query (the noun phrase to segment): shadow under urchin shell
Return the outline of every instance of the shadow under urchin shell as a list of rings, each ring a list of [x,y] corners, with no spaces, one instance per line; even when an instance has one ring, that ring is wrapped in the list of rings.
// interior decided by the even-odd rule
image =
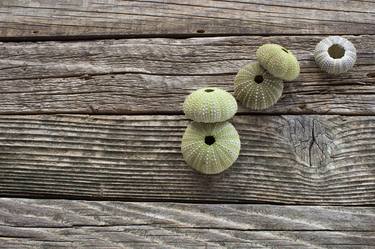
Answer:
[[[235,77],[234,86],[235,89],[234,94],[237,100],[248,108],[255,110],[260,110],[265,109],[275,104],[280,98],[282,94],[283,88],[283,81],[280,79],[275,77],[268,73],[265,69],[261,67],[259,63],[254,63],[252,64],[248,64],[241,68]]]
[[[342,37],[338,36],[329,36],[318,43],[315,48],[314,55],[315,60],[317,65],[324,71],[330,74],[337,74],[344,73],[350,70],[354,65],[356,61],[356,49],[352,43],[348,40]]]
[[[229,93],[219,88],[213,87],[209,87],[205,88],[202,88],[195,91],[188,96],[187,97],[183,105],[183,110],[187,118],[191,119],[194,121],[206,123],[222,122],[227,120],[233,117],[237,111],[237,103],[234,97]]]
[[[181,150],[185,161],[190,166],[199,172],[206,174],[217,174],[229,168],[237,159],[240,151],[240,138],[234,126],[230,122],[212,123],[204,123],[192,122],[186,129],[182,139]]]
[[[300,68],[299,63],[297,59],[292,52],[277,44],[264,44],[257,49],[256,54],[257,59],[261,66],[267,70],[270,74],[276,77],[284,80],[289,81],[293,80],[297,78],[300,72]]]

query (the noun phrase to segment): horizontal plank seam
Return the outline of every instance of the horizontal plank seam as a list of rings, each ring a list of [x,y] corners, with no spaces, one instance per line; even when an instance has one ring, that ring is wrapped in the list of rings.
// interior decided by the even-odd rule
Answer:
[[[313,36],[322,36],[322,34],[320,33],[298,34],[294,33],[230,33],[208,33],[210,34],[194,33],[185,34],[181,33],[172,33],[170,34],[143,34],[135,35],[137,34],[125,35],[84,35],[86,36],[78,35],[56,36],[37,36],[33,37],[29,36],[15,37],[0,37],[0,42],[30,42],[53,41],[91,41],[95,40],[126,39],[156,38],[165,38],[184,39],[195,38],[216,37],[251,36],[260,36],[264,37],[281,36],[302,36],[306,37]],[[369,35],[373,34],[365,33],[361,34],[355,33],[330,33],[330,35],[356,36]]]
[[[285,203],[266,201],[244,201],[240,200],[236,201],[219,201],[197,200],[191,200],[169,199],[157,199],[129,198],[103,197],[94,197],[86,196],[82,197],[72,196],[68,196],[60,197],[60,195],[47,194],[47,195],[32,194],[32,196],[28,196],[19,194],[1,194],[0,198],[15,199],[23,198],[24,199],[39,199],[55,201],[58,200],[83,201],[91,202],[104,201],[102,202],[112,201],[126,203],[161,203],[184,204],[205,204],[236,204],[240,205],[244,204],[249,205],[254,205],[285,206],[298,207],[302,206],[325,207],[354,207],[363,208],[361,207],[375,208],[375,204],[333,204],[331,203],[327,205],[310,203]]]
[[[42,112],[34,111],[6,112],[0,113],[0,117],[18,115],[30,115],[28,116],[37,115],[84,115],[107,116],[152,116],[159,115],[170,116],[179,115],[183,116],[184,114],[181,107],[181,111],[128,111],[130,112],[122,111],[104,111],[96,112],[94,109],[92,112],[72,111],[57,112],[51,111],[40,111]],[[332,112],[328,113],[324,112],[288,112],[269,112],[253,111],[249,110],[248,112],[243,112],[235,114],[235,116],[280,116],[284,115],[291,116],[343,116],[352,117],[356,116],[361,117],[366,117],[375,116],[373,112],[358,113],[352,112]]]
[[[107,224],[99,225],[101,224],[95,225],[85,225],[77,224],[61,226],[18,226],[2,224],[0,227],[22,228],[25,229],[29,228],[38,229],[56,229],[79,228],[94,228],[109,227],[116,228],[129,227],[152,226],[164,225],[163,228],[174,229],[183,229],[202,230],[206,230],[210,229],[230,231],[242,231],[263,232],[261,231],[278,232],[288,231],[297,232],[355,232],[353,233],[360,232],[375,232],[375,229],[363,229],[359,230],[347,229],[339,229],[341,230],[333,229],[250,229],[246,229],[226,227],[210,226],[212,227],[204,226],[169,226],[165,224],[161,223],[142,223],[138,224],[115,224],[105,225]]]

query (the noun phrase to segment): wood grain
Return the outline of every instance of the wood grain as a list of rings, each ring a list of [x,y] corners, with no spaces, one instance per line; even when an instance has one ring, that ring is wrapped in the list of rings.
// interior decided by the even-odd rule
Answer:
[[[296,116],[237,116],[233,122],[240,134],[242,146],[240,156],[235,165],[222,174],[213,176],[200,175],[184,164],[180,150],[180,141],[188,121],[182,116],[148,115],[144,116],[35,115],[17,116],[1,115],[0,120],[0,187],[2,196],[18,196],[31,197],[46,196],[63,198],[105,198],[127,200],[168,200],[214,202],[244,202],[248,203],[261,202],[336,205],[352,205],[375,204],[375,124],[375,116],[316,116],[312,115]]]
[[[294,248],[299,249],[310,248],[375,248],[375,207],[356,207],[286,206],[227,204],[187,204],[165,203],[134,203],[54,200],[8,199],[2,198],[0,202],[0,248],[133,248],[278,248]]]
[[[294,114],[299,113],[361,114],[375,114],[375,65],[374,36],[370,35],[345,36],[354,43],[358,51],[358,62],[353,70],[341,76],[330,76],[322,72],[315,64],[312,53],[316,45],[324,36],[275,36],[271,37],[249,36],[178,39],[130,39],[69,42],[2,43],[0,49],[0,114],[70,113],[131,114],[152,114],[159,113],[180,114],[182,110],[182,103],[187,95],[195,89],[206,86],[218,86],[232,92],[234,78],[239,68],[248,63],[255,62],[255,51],[259,45],[270,42],[283,44],[295,52],[301,64],[302,73],[297,80],[285,83],[283,98],[273,107],[263,112],[270,113]],[[240,113],[250,113],[248,109],[240,108]]]
[[[57,36],[65,39],[69,36],[87,37],[91,36],[168,35],[185,34],[189,35],[200,34],[349,34],[375,34],[375,3],[371,1],[343,1],[339,0],[331,1],[306,1],[280,0],[271,2],[266,0],[248,1],[203,1],[195,0],[187,1],[167,0],[140,1],[96,0],[59,1],[37,0],[31,1],[21,0],[1,0],[0,5],[0,37],[46,37]]]

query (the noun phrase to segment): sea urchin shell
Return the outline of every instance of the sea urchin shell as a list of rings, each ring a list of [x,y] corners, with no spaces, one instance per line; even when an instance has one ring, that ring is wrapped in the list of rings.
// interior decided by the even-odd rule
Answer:
[[[298,62],[296,58],[292,52],[277,44],[264,44],[257,49],[256,54],[257,59],[261,66],[265,68],[269,73],[278,78],[289,81],[297,78],[300,72],[300,67]]]
[[[240,138],[234,126],[228,122],[212,123],[204,123],[192,122],[186,129],[182,139],[181,149],[184,159],[189,166],[202,173],[207,174],[216,174],[221,172],[230,167],[238,157],[240,150]]]
[[[315,60],[319,67],[323,70],[331,74],[338,74],[346,72],[351,69],[354,65],[356,61],[356,50],[353,44],[348,40],[342,37],[338,36],[329,36],[321,41],[316,45],[314,54]]]
[[[259,63],[254,63],[252,64],[248,64],[241,68],[236,76],[234,83],[235,88],[234,95],[236,99],[248,108],[256,110],[260,110],[265,109],[271,106],[277,102],[280,98],[282,94],[283,88],[283,82],[282,80],[271,75],[266,70],[261,67]]]
[[[208,123],[221,122],[225,121],[233,117],[237,110],[237,103],[234,97],[229,93],[221,89],[213,87],[208,87],[197,90],[190,94],[186,99],[183,105],[183,109],[186,117],[198,122]]]

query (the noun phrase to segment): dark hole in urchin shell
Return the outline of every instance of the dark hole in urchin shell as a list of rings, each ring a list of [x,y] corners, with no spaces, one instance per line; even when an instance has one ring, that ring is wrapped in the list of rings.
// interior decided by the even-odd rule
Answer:
[[[283,51],[287,53],[288,53],[288,50],[284,48],[282,48]]]
[[[214,89],[206,89],[205,92],[209,93],[214,91]]]
[[[334,59],[338,59],[343,57],[345,54],[345,50],[341,45],[337,44],[333,44],[333,45],[329,47],[328,52],[329,56]]]
[[[211,145],[215,143],[216,140],[215,140],[214,136],[206,136],[205,138],[205,142],[207,145]]]
[[[259,84],[262,83],[264,79],[262,75],[257,75],[254,77],[254,81]]]

